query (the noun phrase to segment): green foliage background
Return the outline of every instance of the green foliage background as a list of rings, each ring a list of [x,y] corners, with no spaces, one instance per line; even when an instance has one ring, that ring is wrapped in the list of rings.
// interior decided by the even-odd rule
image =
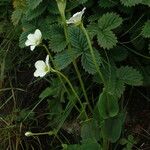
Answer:
[[[17,87],[28,90],[29,84],[39,86],[38,90],[33,90],[33,94],[28,95],[33,96],[33,100],[28,104],[20,105],[25,102],[16,101],[19,105],[12,110],[11,113],[20,112],[18,119],[13,116],[13,120],[15,123],[17,132],[19,125],[24,124],[23,131],[19,132],[19,138],[22,143],[26,143],[26,150],[37,144],[28,144],[28,139],[20,137],[27,130],[32,130],[33,125],[40,128],[44,126],[45,130],[52,130],[56,135],[48,140],[55,140],[47,145],[52,148],[60,148],[66,150],[80,149],[83,150],[98,150],[105,146],[107,142],[116,144],[120,139],[124,132],[124,126],[127,108],[122,104],[127,104],[126,100],[122,101],[129,86],[140,86],[146,88],[150,86],[150,74],[149,70],[150,66],[150,22],[149,18],[150,14],[149,10],[150,4],[150,0],[67,0],[65,13],[67,20],[75,13],[82,10],[83,6],[87,8],[83,17],[83,23],[89,35],[92,44],[97,65],[101,71],[105,81],[104,85],[98,74],[90,52],[88,42],[84,33],[79,27],[71,25],[67,25],[68,39],[67,41],[63,25],[64,25],[55,0],[13,0],[13,2],[6,0],[1,0],[0,5],[0,12],[4,15],[0,15],[0,37],[2,41],[0,49],[1,76],[0,81],[0,85],[2,90],[9,87],[12,83]],[[33,33],[36,29],[40,29],[42,33],[43,42],[48,48],[54,61],[53,67],[62,72],[68,77],[82,101],[85,108],[87,105],[76,74],[73,68],[76,61],[76,63],[86,88],[87,95],[93,112],[87,111],[89,119],[85,119],[85,111],[78,115],[72,102],[77,101],[64,79],[62,84],[58,77],[50,73],[43,81],[34,79],[32,74],[34,69],[34,61],[45,58],[46,52],[42,46],[37,48],[32,54],[28,48],[24,46],[28,34]],[[71,120],[76,120],[72,124],[78,123],[80,127],[79,134],[76,139],[73,135],[71,143],[67,138],[63,137],[62,131],[65,130],[65,126]],[[29,71],[29,80],[34,80],[26,85],[20,81],[16,82],[20,78],[16,75],[20,69]],[[39,116],[35,114],[36,104],[39,108],[41,101],[44,108],[38,110],[42,110],[46,120],[44,124],[40,126]],[[67,85],[69,93],[64,88],[63,83]],[[8,99],[7,94],[2,93],[3,97]],[[68,127],[66,130],[69,130],[71,134],[75,133]],[[15,96],[19,99],[20,95],[16,92]],[[11,82],[4,81],[11,77]],[[1,148],[6,148],[4,143]],[[41,132],[40,129],[34,132]],[[25,105],[26,109],[21,109]],[[7,139],[5,143],[10,143]],[[36,89],[33,85],[31,88]],[[70,46],[72,50],[68,50]]]

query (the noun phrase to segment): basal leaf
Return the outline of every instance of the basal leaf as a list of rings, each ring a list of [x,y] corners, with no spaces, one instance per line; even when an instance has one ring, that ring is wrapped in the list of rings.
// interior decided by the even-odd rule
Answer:
[[[118,98],[113,95],[109,94],[108,92],[104,90],[100,95],[99,98],[97,106],[98,105],[99,112],[101,116],[105,119],[110,118],[108,117],[113,117],[117,115],[119,111]]]
[[[122,128],[125,118],[125,115],[126,114],[122,113],[120,114],[115,117],[106,119],[104,122],[103,126],[102,127],[102,133],[103,137],[107,139],[108,140],[113,143],[117,141],[119,138],[121,134]]]

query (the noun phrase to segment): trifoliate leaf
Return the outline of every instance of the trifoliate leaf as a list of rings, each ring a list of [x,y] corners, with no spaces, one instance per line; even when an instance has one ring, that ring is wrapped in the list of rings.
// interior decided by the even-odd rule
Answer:
[[[116,47],[117,39],[117,38],[113,32],[109,30],[105,30],[103,31],[99,31],[99,33],[97,35],[98,40],[98,44],[105,49],[110,49],[114,47],[115,45]]]
[[[116,28],[121,25],[123,20],[122,19],[118,14],[111,12],[113,13],[107,13],[102,16],[98,21],[98,25],[100,29],[105,30],[111,30]]]
[[[138,86],[142,85],[143,81],[142,82],[143,78],[141,74],[140,73],[140,72],[135,69],[134,69],[131,67],[125,66],[127,67],[122,67],[117,70],[117,74],[118,78],[124,82],[124,83],[134,86]]]
[[[137,5],[135,4],[139,4],[143,1],[141,0],[120,0],[123,5],[129,7]]]
[[[146,38],[150,38],[150,20],[148,20],[143,27],[142,32],[142,36]]]
[[[85,70],[86,71],[90,74],[93,74],[97,72],[93,59],[91,55],[90,51],[87,51],[83,53],[82,56],[81,60],[82,64],[82,65]],[[100,66],[101,62],[101,58],[99,52],[95,50],[94,51],[94,52],[96,60],[98,66]]]

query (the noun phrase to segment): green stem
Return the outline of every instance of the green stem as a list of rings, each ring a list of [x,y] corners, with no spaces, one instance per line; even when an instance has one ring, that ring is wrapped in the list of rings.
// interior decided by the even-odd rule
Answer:
[[[86,30],[83,25],[82,23],[80,26],[80,27],[84,34],[85,34],[89,47],[92,57],[92,58],[94,62],[94,64],[99,75],[105,86],[105,81],[103,76],[96,61],[95,55],[93,50],[89,36]]]
[[[78,80],[79,78],[80,85],[84,95],[86,101],[88,105],[89,109],[91,112],[92,114],[93,111],[88,98],[85,88],[83,80],[82,80],[80,72],[77,65],[76,61],[74,59],[73,64],[73,65],[77,74]],[[68,50],[72,51],[71,50],[70,39],[69,38],[67,30],[67,26],[66,22],[65,13],[61,13],[61,17],[63,22],[64,30],[65,35],[67,43],[68,43]]]
[[[54,67],[55,70],[56,68],[52,55],[51,57],[51,54],[46,46],[47,45],[42,45],[46,50],[49,56],[52,63]],[[62,84],[68,95],[70,95],[70,94],[62,79],[59,74],[58,77]]]
[[[46,50],[49,56],[54,67],[54,69],[56,69],[53,58],[52,57],[48,49],[44,44],[43,46]],[[70,95],[70,93],[64,83],[60,75],[60,74],[57,73],[58,76],[62,84],[68,95]],[[75,107],[80,114],[80,111],[76,105],[74,103]],[[56,72],[56,71],[55,70],[55,72]],[[67,81],[67,80],[66,79],[66,81]]]
[[[139,53],[136,51],[130,48],[124,44],[120,43],[120,44],[126,48],[133,53],[141,57],[146,59],[150,59],[150,57],[148,56],[142,55],[144,54]]]
[[[56,73],[63,77],[67,82],[71,89],[78,101],[81,106],[83,113],[84,111],[84,107],[78,95],[74,89],[71,83],[67,77],[63,74],[60,72],[56,70],[52,69],[52,72]],[[87,114],[85,113],[87,118],[88,118]]]

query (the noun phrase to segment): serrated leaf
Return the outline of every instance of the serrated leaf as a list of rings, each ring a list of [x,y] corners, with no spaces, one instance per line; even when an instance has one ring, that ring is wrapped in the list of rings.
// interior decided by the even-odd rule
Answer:
[[[139,86],[143,84],[143,80],[142,82],[143,78],[141,74],[140,73],[140,72],[135,69],[134,69],[131,67],[125,66],[127,67],[122,67],[117,70],[117,74],[118,78],[124,82],[124,83],[134,86]]]
[[[65,37],[63,28],[59,25],[58,24],[54,24],[50,26],[49,26],[47,30],[47,37],[49,40],[49,48],[54,52],[60,52],[65,49],[65,48],[67,45],[66,39]]]
[[[72,60],[74,60],[79,56],[81,55],[81,52],[76,49],[71,49],[73,50],[65,50],[60,53],[56,54],[54,61],[57,69],[60,70],[64,69],[66,67],[72,62],[74,61]]]
[[[117,38],[113,32],[109,30],[105,30],[103,31],[99,31],[98,35],[97,33],[98,44],[105,49],[110,49],[114,47],[115,45],[116,47],[117,39]]]
[[[48,3],[48,11],[53,14],[55,14],[53,15],[59,14],[58,6],[57,5],[56,0],[49,0]]]
[[[97,24],[92,22],[93,23],[91,23],[87,26],[87,30],[89,34],[91,39],[98,33],[99,29]]]
[[[82,51],[86,51],[88,48],[88,44],[85,36],[80,29],[81,28],[74,27],[70,27],[68,31],[69,31],[69,37],[71,44],[74,48],[79,50]]]
[[[65,37],[66,36],[59,34],[61,35],[55,35],[51,38],[49,42],[49,46],[53,52],[60,52],[65,49],[65,48],[67,44]]]
[[[123,5],[129,7],[134,6],[141,3],[143,1],[141,0],[120,0]]]
[[[29,8],[31,9],[35,9],[43,0],[26,0]]]
[[[141,32],[143,37],[148,38],[150,38],[150,20],[148,20],[143,27],[142,32]]]
[[[121,25],[123,20],[122,19],[118,14],[111,12],[113,13],[107,13],[102,16],[98,21],[98,25],[101,30],[111,30],[116,28]]]
[[[38,6],[34,9],[33,10],[29,9],[26,13],[26,18],[29,22],[30,21],[38,17],[45,11],[47,6],[46,6],[43,4],[42,4]]]
[[[107,85],[107,89],[108,93],[109,93],[116,96],[116,97],[120,98],[122,94],[123,94],[125,90],[125,86],[123,81],[119,80],[115,77],[114,79],[110,79]]]
[[[118,98],[115,96],[110,94],[106,91],[105,90],[100,94],[99,99],[97,104],[99,111],[100,115],[105,119],[110,118],[108,117],[113,117],[117,115],[119,111]]]
[[[97,72],[93,59],[91,55],[90,51],[87,51],[83,53],[81,58],[82,66],[86,72],[87,71],[89,74],[93,74]],[[94,50],[94,52],[96,60],[98,66],[100,66],[101,62],[101,58],[99,52],[96,50]]]

